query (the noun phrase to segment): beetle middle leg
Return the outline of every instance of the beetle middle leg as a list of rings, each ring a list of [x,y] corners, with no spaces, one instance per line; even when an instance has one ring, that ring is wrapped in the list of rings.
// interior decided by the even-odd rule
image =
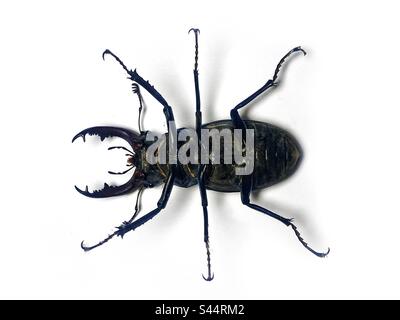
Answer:
[[[204,226],[204,240],[206,247],[207,254],[207,258],[208,276],[206,277],[203,275],[204,280],[209,281],[213,280],[214,276],[214,275],[211,271],[211,260],[209,243],[208,220],[208,203],[205,182],[205,177],[207,169],[208,168],[204,165],[203,164],[200,168],[199,173],[199,187],[201,198],[201,202],[203,210]]]
[[[201,202],[203,211],[204,229],[204,240],[206,248],[207,256],[207,260],[208,276],[206,277],[203,275],[204,280],[209,281],[213,280],[214,275],[211,271],[211,261],[209,240],[208,223],[208,203],[205,182],[205,175],[208,168],[204,165],[200,165],[198,169],[197,176],[198,184],[201,198]],[[196,121],[196,132],[198,137],[202,136],[201,135],[202,118],[200,93],[199,84],[198,61],[198,36],[201,30],[194,28],[190,28],[189,33],[193,31],[195,38],[195,60],[193,72],[195,89],[196,105],[195,113]],[[198,159],[200,159],[200,152],[201,148],[200,141],[198,141]]]
[[[301,243],[304,247],[315,255],[319,257],[324,257],[328,255],[330,251],[329,247],[327,252],[318,252],[311,248],[304,240],[300,234],[297,228],[293,223],[293,219],[285,218],[263,207],[257,205],[250,202],[250,196],[252,183],[252,179],[251,174],[247,176],[242,176],[241,199],[242,203],[250,208],[263,213],[283,223],[287,226],[291,227],[295,233],[296,236]]]

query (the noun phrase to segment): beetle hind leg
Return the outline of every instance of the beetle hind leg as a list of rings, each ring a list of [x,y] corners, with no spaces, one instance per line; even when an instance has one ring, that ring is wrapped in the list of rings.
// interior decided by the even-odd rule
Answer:
[[[242,119],[239,114],[238,110],[246,106],[255,99],[266,91],[270,89],[278,86],[279,82],[277,81],[282,67],[289,57],[296,52],[300,52],[306,55],[306,53],[300,46],[294,48],[281,58],[275,69],[272,79],[268,80],[263,86],[241,102],[232,109],[231,110],[230,115],[233,123],[236,128],[242,129],[245,127]]]
[[[283,223],[287,226],[292,228],[296,236],[302,245],[308,250],[315,255],[322,258],[327,256],[330,252],[330,248],[325,252],[320,252],[316,251],[309,246],[307,242],[305,242],[297,228],[293,222],[293,219],[285,218],[263,207],[257,205],[250,202],[251,182],[251,176],[243,176],[242,181],[241,199],[243,204],[250,208],[265,214],[273,218],[278,220]]]
[[[290,225],[294,231],[296,236],[301,243],[304,247],[315,255],[322,258],[327,256],[330,252],[330,250],[329,246],[326,252],[318,252],[313,249],[305,242],[297,228],[291,221],[290,224]]]
[[[284,218],[269,210],[263,207],[250,203],[243,203],[248,207],[263,213],[276,219],[280,221],[286,225],[291,227],[293,230],[296,236],[302,245],[308,250],[315,255],[322,258],[327,256],[330,252],[330,248],[328,248],[326,252],[319,252],[310,247],[307,242],[303,239],[295,224],[293,223],[293,219],[290,219]]]

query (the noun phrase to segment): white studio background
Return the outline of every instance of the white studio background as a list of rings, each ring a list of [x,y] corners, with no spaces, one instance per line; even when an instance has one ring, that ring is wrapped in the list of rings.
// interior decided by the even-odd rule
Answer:
[[[121,298],[125,299],[170,298],[234,299],[317,298],[400,298],[400,269],[399,155],[399,75],[398,6],[396,1],[219,1],[14,1],[0,3],[0,103],[1,109],[0,298]],[[200,275],[206,271],[206,255],[202,237],[202,213],[198,188],[173,190],[168,206],[158,217],[121,239],[116,239],[86,254],[79,247],[81,239],[94,244],[133,213],[135,194],[109,199],[90,199],[77,194],[73,185],[94,187],[117,179],[106,174],[108,170],[121,170],[124,165],[124,153],[106,151],[107,146],[119,143],[92,138],[84,145],[81,140],[71,145],[72,135],[85,128],[97,125],[113,125],[137,129],[138,102],[122,69],[111,57],[102,60],[101,53],[108,48],[120,56],[127,66],[135,68],[158,89],[172,106],[179,126],[194,126],[194,104],[193,69],[194,38],[186,33],[191,26],[201,28],[199,67],[204,122],[228,118],[230,109],[261,86],[270,78],[279,59],[291,48],[300,45],[309,52],[307,56],[296,55],[286,67],[281,87],[254,102],[244,113],[247,118],[271,122],[291,131],[304,147],[304,160],[295,176],[281,184],[257,194],[253,201],[288,217],[294,217],[305,239],[319,251],[331,247],[331,255],[325,259],[316,258],[302,247],[289,228],[241,205],[239,194],[209,193],[210,231],[214,282],[206,283]],[[162,132],[166,129],[161,107],[145,93],[146,110],[144,122],[146,129]],[[144,193],[142,213],[155,208],[161,187]]]

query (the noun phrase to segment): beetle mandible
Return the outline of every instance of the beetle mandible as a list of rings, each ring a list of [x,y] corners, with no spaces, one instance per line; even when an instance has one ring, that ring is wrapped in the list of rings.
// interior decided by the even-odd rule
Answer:
[[[118,226],[116,231],[95,245],[87,246],[82,241],[81,246],[83,250],[88,251],[100,246],[116,236],[123,237],[127,232],[132,231],[152,219],[166,207],[173,187],[177,186],[185,188],[197,185],[200,192],[204,223],[204,240],[207,257],[207,276],[202,275],[205,280],[210,281],[214,278],[211,268],[210,249],[208,227],[208,211],[207,190],[222,192],[240,192],[242,203],[246,206],[269,216],[292,228],[300,243],[308,250],[319,257],[325,257],[330,251],[329,247],[326,252],[318,252],[311,248],[303,239],[293,221],[256,204],[250,201],[251,191],[268,187],[280,182],[293,174],[298,167],[302,154],[299,144],[294,137],[284,130],[268,123],[250,120],[243,120],[238,111],[263,93],[278,86],[278,79],[281,68],[287,58],[296,53],[307,53],[300,47],[296,47],[288,52],[279,62],[271,79],[266,82],[263,86],[230,110],[230,119],[203,124],[202,119],[200,97],[198,63],[198,41],[199,29],[191,28],[189,32],[193,31],[195,38],[195,61],[193,70],[196,102],[195,111],[196,129],[197,137],[200,137],[202,129],[228,130],[232,133],[236,130],[254,130],[254,170],[248,175],[238,175],[235,170],[240,164],[215,164],[191,163],[183,164],[179,160],[175,163],[163,164],[150,164],[146,159],[145,155],[152,142],[146,140],[147,132],[141,129],[141,115],[143,104],[140,87],[144,89],[161,104],[169,130],[165,135],[171,137],[172,129],[170,123],[174,121],[174,117],[172,108],[158,91],[147,81],[140,76],[137,71],[128,69],[122,61],[108,49],[104,51],[103,56],[110,55],[123,67],[132,82],[133,93],[137,95],[139,102],[139,134],[133,131],[119,127],[103,126],[91,127],[80,132],[73,138],[72,143],[80,136],[85,141],[85,135],[97,135],[103,140],[108,137],[119,137],[128,142],[132,150],[121,146],[110,147],[109,149],[122,149],[127,152],[129,169],[122,172],[108,172],[112,174],[124,174],[135,168],[134,172],[130,180],[122,185],[114,186],[105,183],[103,189],[90,192],[87,186],[84,191],[75,186],[78,192],[86,196],[94,198],[101,198],[121,195],[134,191],[138,191],[134,215],[127,221]],[[163,184],[163,190],[155,209],[141,217],[137,218],[139,212],[138,201],[143,190]],[[204,141],[197,140],[198,150],[202,149]],[[246,138],[242,137],[242,142],[246,144]]]

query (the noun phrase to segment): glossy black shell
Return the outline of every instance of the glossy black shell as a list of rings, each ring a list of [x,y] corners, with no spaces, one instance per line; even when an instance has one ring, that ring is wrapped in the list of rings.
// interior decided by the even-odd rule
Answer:
[[[278,127],[271,124],[258,121],[246,120],[245,122],[247,129],[254,129],[254,170],[252,174],[253,178],[253,190],[265,188],[280,182],[290,176],[296,171],[302,156],[302,152],[300,146],[294,137],[286,131]],[[236,164],[224,164],[223,159],[223,148],[221,145],[220,164],[207,165],[206,182],[205,182],[207,189],[222,192],[240,192],[241,176],[235,174]],[[184,165],[178,163],[177,174],[175,181],[175,185],[186,188],[197,184],[197,165],[190,164]],[[169,169],[168,165],[151,165],[146,164],[144,170],[146,173],[146,180],[155,185],[163,182],[168,174]],[[233,131],[234,128],[231,120],[222,120],[205,124],[201,127],[208,130],[215,129],[220,130],[227,129]],[[180,141],[178,148],[185,143]],[[210,155],[212,151],[212,146],[210,146]]]

